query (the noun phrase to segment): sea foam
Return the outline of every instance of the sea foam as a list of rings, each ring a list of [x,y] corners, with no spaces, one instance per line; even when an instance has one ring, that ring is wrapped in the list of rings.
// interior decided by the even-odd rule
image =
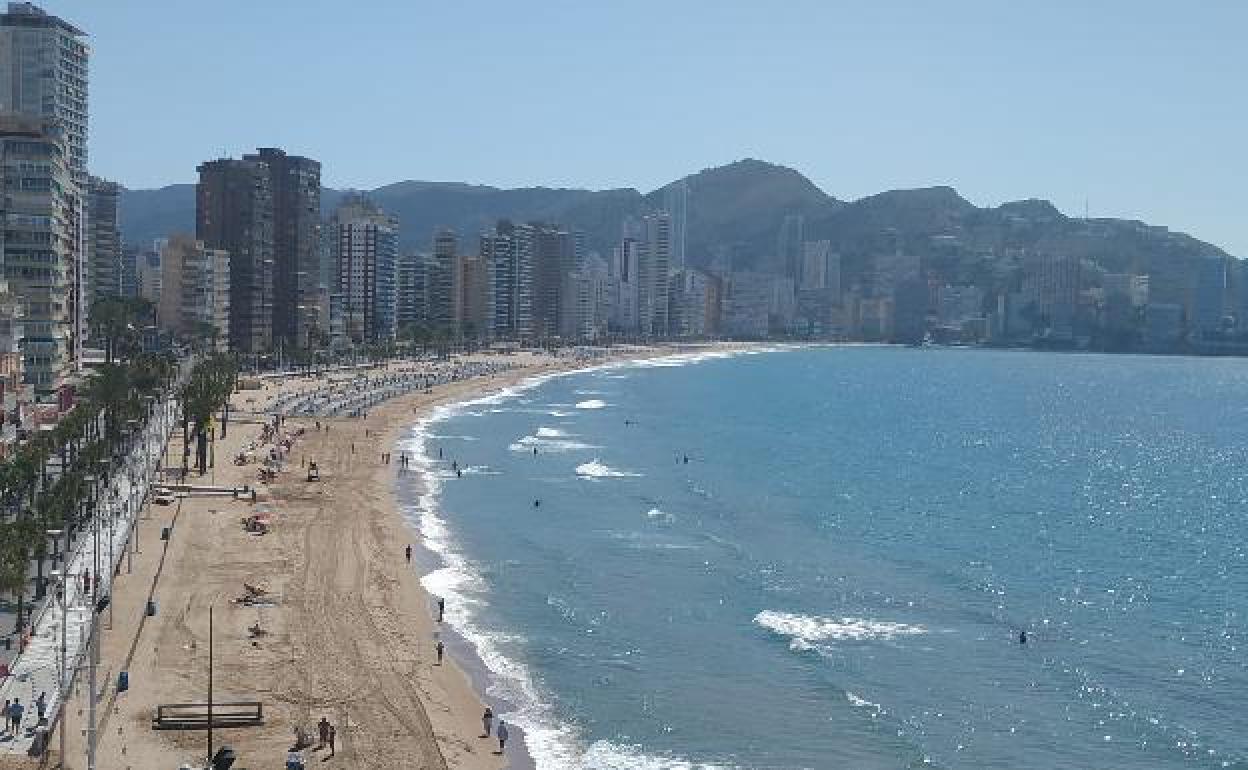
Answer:
[[[593,461],[581,464],[576,467],[575,471],[578,476],[591,479],[608,478],[641,477],[641,474],[631,472],[616,470],[602,463],[598,459],[594,459]]]
[[[575,408],[584,410],[601,409],[607,406],[606,402],[600,399],[590,399],[576,403]]]
[[[809,649],[819,642],[890,640],[901,637],[925,634],[928,630],[921,626],[901,623],[849,617],[831,618],[765,610],[757,614],[753,620],[756,624],[778,635],[788,637],[792,648],[796,650]]]
[[[678,757],[646,754],[641,747],[602,741],[586,744],[578,728],[556,716],[527,667],[505,651],[524,640],[483,626],[478,616],[488,602],[488,584],[477,565],[464,555],[437,507],[443,478],[434,472],[437,462],[428,455],[431,427],[455,416],[486,413],[471,408],[500,405],[549,380],[576,372],[540,374],[485,397],[438,407],[416,425],[407,438],[398,442],[400,449],[417,452],[416,465],[423,470],[424,487],[415,504],[404,508],[421,536],[423,544],[440,559],[442,565],[420,578],[423,586],[431,595],[446,598],[445,619],[471,646],[492,676],[486,694],[513,704],[512,710],[500,715],[523,731],[523,740],[536,766],[542,770],[582,770],[589,767],[609,770],[726,770],[732,766],[695,763]],[[597,371],[657,365],[662,357],[641,362],[612,362],[592,368]],[[615,476],[637,475],[614,470],[596,460],[583,466],[588,473]],[[681,356],[669,365],[683,366],[723,355]],[[582,409],[604,408],[606,404],[598,399],[576,405]],[[549,411],[551,417],[569,417],[569,412]],[[569,440],[532,436],[531,440]],[[583,479],[604,477],[584,474]],[[533,444],[524,444],[528,452]]]

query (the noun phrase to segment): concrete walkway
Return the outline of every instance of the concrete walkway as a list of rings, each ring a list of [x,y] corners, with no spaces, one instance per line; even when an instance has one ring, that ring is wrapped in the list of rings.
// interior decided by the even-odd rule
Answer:
[[[86,661],[92,627],[93,605],[91,589],[82,578],[88,572],[100,580],[97,596],[111,596],[113,579],[126,554],[131,534],[176,421],[177,403],[172,397],[156,404],[153,416],[122,464],[111,469],[109,483],[101,497],[101,507],[87,528],[80,531],[77,547],[69,556],[65,571],[64,607],[53,595],[34,618],[28,643],[12,665],[11,675],[0,684],[0,701],[19,699],[26,708],[18,735],[0,734],[0,754],[28,754],[38,720],[34,702],[41,693],[46,693],[48,724],[55,724],[60,715],[64,693]],[[62,637],[65,644],[65,671],[61,667]],[[50,593],[55,594],[57,585],[49,584]]]

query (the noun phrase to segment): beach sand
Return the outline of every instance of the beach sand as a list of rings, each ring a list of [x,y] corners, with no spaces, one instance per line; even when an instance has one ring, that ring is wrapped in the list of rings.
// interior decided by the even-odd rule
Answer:
[[[151,718],[158,703],[206,702],[209,607],[214,610],[214,702],[259,701],[264,705],[264,726],[215,731],[215,746],[230,745],[238,755],[237,767],[281,767],[297,724],[315,735],[315,723],[323,716],[337,727],[337,754],[324,765],[354,768],[500,768],[506,763],[494,742],[480,737],[483,703],[463,669],[448,657],[444,665],[436,665],[434,609],[414,567],[405,564],[404,547],[418,539],[398,510],[394,479],[400,468],[397,451],[387,466],[380,453],[394,450],[396,438],[433,407],[490,393],[537,374],[584,366],[588,362],[519,353],[505,359],[516,366],[505,373],[436,387],[431,395],[412,394],[378,405],[364,418],[321,418],[328,430],[316,431],[313,418],[288,419],[286,429],[306,428],[288,457],[288,468],[270,488],[273,525],[267,536],[247,535],[241,522],[256,506],[227,498],[192,498],[167,507],[152,506],[149,518],[141,521],[138,552],[116,582],[112,624],[102,643],[99,767],[164,770],[205,757],[206,731],[152,731]],[[213,474],[190,483],[226,485],[256,484],[257,465],[234,466],[230,459],[260,432],[259,415],[250,423],[240,414],[230,421],[227,438],[216,443]],[[85,768],[86,672],[68,710],[66,767]],[[311,379],[297,379],[234,395],[235,409],[260,409],[280,391],[308,388]],[[272,607],[248,607],[231,601],[244,595],[244,582],[265,588],[275,601]],[[301,463],[314,459],[320,467],[321,482],[307,482]],[[180,465],[181,438],[175,434],[165,464]],[[117,671],[129,672],[129,692],[116,693]],[[320,765],[328,751],[306,751],[307,761]],[[251,640],[247,629],[257,622],[266,634]],[[155,616],[144,615],[149,595],[158,604]],[[159,538],[164,527],[173,528],[167,543]],[[633,349],[620,357],[642,355]]]

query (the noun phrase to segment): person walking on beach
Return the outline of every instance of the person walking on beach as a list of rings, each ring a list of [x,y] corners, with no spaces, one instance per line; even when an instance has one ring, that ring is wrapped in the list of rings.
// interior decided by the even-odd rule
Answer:
[[[491,708],[487,706],[482,716],[483,734],[481,737],[486,738],[490,738],[492,724],[494,716]]]
[[[39,696],[36,700],[35,706],[38,722],[41,725],[45,724],[46,709],[47,705],[46,700],[46,692],[41,692]]]
[[[438,613],[437,622],[443,622],[445,603],[445,599],[439,596],[437,607],[438,605]]]
[[[24,708],[21,704],[20,699],[15,698],[10,708],[10,717],[12,724],[12,730],[15,735],[20,733],[21,724],[24,711]]]
[[[444,644],[440,639],[435,646],[436,653],[437,659],[437,665],[442,665],[444,653]]]
[[[406,563],[410,565],[412,556],[412,548],[410,544],[405,547],[405,555]]]
[[[499,748],[497,754],[502,755],[504,752],[506,742],[509,736],[508,726],[500,719],[497,727],[496,734],[497,740],[498,738]]]
[[[328,739],[330,724],[324,715],[318,723],[318,735],[319,741],[317,746],[318,750],[325,747],[328,743]]]

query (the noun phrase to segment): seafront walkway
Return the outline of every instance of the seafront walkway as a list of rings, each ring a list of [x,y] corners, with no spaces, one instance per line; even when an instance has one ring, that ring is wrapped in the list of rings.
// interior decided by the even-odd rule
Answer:
[[[155,404],[145,428],[131,442],[126,458],[109,470],[106,484],[90,524],[79,531],[78,542],[59,571],[62,577],[49,585],[49,595],[42,608],[36,610],[26,642],[11,667],[10,675],[0,683],[0,701],[20,700],[26,711],[17,734],[0,736],[0,755],[30,754],[38,720],[34,703],[41,693],[46,694],[46,717],[49,735],[62,715],[65,692],[73,686],[76,675],[86,663],[92,632],[99,628],[92,623],[98,600],[111,595],[113,580],[130,551],[136,522],[147,496],[176,420],[178,404],[172,395]]]

